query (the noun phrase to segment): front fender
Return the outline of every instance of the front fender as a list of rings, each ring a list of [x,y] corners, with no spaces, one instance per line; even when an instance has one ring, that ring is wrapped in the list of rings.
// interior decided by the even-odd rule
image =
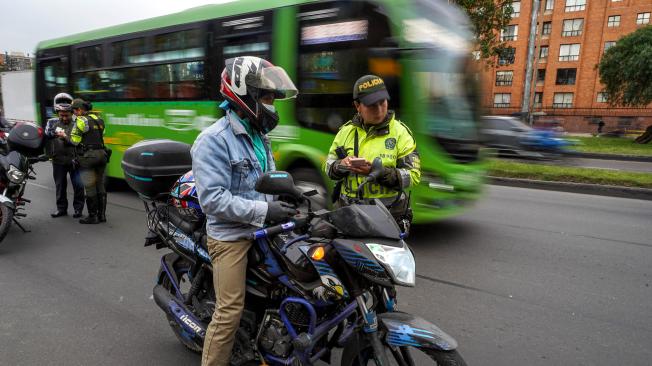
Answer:
[[[15,204],[12,200],[5,196],[1,194],[0,195],[0,204],[7,206],[9,209],[14,210],[15,210]]]
[[[385,340],[389,346],[408,346],[420,348],[429,348],[438,350],[449,351],[457,349],[457,341],[444,332],[435,325],[420,317],[406,313],[398,312],[378,314],[378,318],[381,324],[387,331],[385,336]]]

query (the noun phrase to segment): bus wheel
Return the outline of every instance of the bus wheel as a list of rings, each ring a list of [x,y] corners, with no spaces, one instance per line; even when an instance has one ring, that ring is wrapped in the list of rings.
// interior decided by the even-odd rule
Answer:
[[[312,190],[315,190],[320,194],[310,197],[312,209],[315,211],[327,208],[329,195],[320,173],[314,169],[306,168],[298,168],[290,171],[290,172],[293,177],[295,184],[300,191],[304,192]]]

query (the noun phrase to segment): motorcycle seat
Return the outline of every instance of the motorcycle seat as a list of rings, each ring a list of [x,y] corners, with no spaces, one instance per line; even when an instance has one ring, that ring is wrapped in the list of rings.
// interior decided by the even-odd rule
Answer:
[[[203,226],[205,220],[190,220],[188,216],[181,213],[176,207],[172,206],[168,206],[167,213],[167,218],[171,224],[178,228],[188,235],[188,236],[192,237],[194,233],[200,230]]]

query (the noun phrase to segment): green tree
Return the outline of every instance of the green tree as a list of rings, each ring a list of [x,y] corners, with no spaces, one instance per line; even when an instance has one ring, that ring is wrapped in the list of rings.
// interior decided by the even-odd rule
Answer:
[[[652,102],[652,26],[646,26],[622,38],[612,47],[606,51],[598,67],[601,81],[605,86],[605,92],[607,93],[609,102],[612,106],[616,105],[629,106],[645,106]]]
[[[456,3],[465,10],[471,21],[473,26],[480,56],[483,59],[491,60],[492,58],[501,54],[505,48],[505,43],[500,41],[500,30],[504,29],[510,23],[513,11],[511,4],[513,0],[455,0]]]

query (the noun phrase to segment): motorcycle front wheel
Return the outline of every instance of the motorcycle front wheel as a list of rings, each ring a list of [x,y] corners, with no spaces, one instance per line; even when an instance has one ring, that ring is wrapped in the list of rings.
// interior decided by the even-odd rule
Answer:
[[[0,242],[2,242],[7,234],[10,228],[13,218],[13,210],[6,206],[0,203]]]
[[[386,345],[387,349],[387,353],[390,363],[388,366],[416,366],[427,365],[450,366],[466,366],[467,364],[456,350],[450,351],[444,351],[431,349],[408,347],[391,347]],[[356,350],[351,350],[351,352],[344,352],[342,356],[341,366],[377,366],[373,356],[373,350],[371,346],[367,343]]]

